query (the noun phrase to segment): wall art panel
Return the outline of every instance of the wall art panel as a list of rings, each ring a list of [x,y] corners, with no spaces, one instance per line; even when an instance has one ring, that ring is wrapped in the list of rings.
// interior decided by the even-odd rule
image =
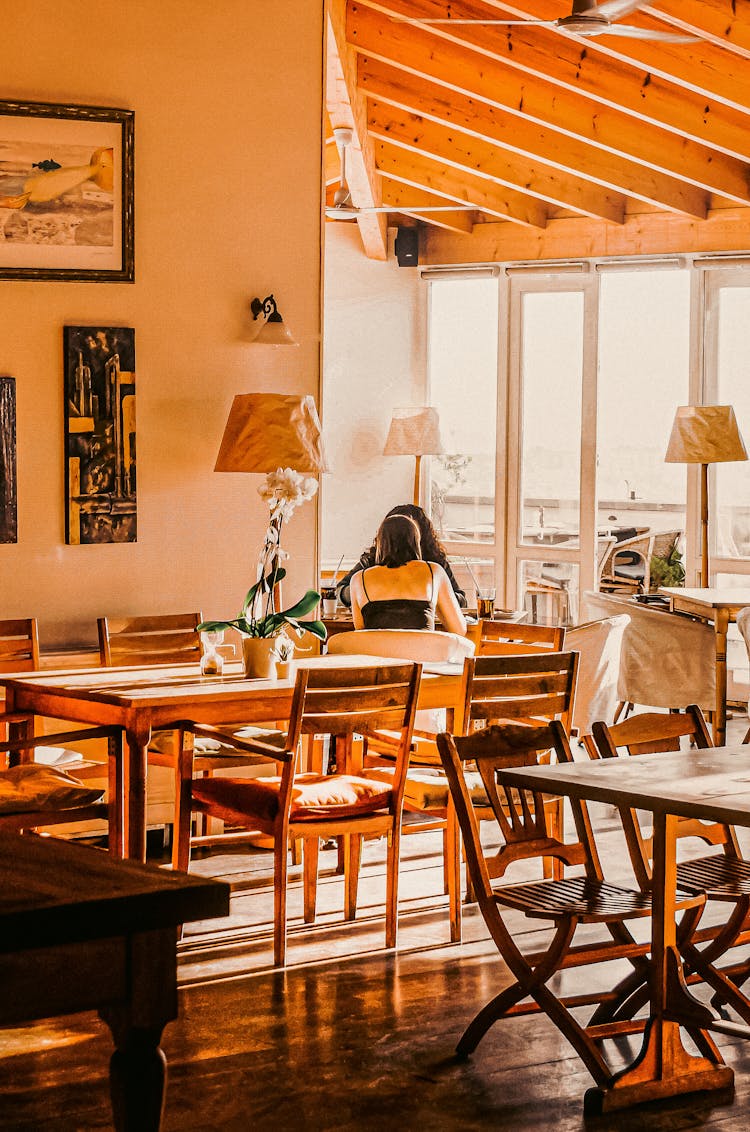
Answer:
[[[66,542],[70,544],[135,542],[137,534],[136,501],[135,394],[135,333],[133,328],[68,327],[64,327],[64,355],[66,414]]]

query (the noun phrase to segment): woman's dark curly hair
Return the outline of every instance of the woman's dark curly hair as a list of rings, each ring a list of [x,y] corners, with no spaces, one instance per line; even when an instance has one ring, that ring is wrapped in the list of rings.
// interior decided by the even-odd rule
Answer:
[[[375,564],[394,568],[422,558],[421,542],[419,528],[415,521],[407,516],[399,514],[389,514],[383,521],[377,533],[375,543]]]
[[[421,507],[413,504],[397,505],[389,511],[386,518],[395,515],[407,516],[415,522],[419,530],[421,546],[421,556],[423,560],[436,563],[444,568],[448,565],[446,552],[440,542],[436,531],[430,519]]]

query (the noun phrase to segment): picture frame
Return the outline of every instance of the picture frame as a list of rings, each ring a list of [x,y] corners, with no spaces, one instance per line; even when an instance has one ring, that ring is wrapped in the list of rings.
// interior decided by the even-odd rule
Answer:
[[[106,107],[8,101],[0,100],[0,279],[133,283],[135,278],[134,247],[134,111]]]

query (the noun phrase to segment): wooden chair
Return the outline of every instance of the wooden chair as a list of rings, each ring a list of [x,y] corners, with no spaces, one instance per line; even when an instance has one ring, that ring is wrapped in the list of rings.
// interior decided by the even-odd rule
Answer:
[[[287,851],[290,839],[302,839],[304,852],[304,922],[315,921],[319,840],[343,836],[345,845],[345,920],[356,918],[358,873],[363,835],[387,836],[386,948],[396,945],[398,877],[402,802],[421,672],[420,664],[382,664],[373,666],[302,668],[297,675],[287,733],[271,743],[257,739],[242,740],[220,728],[186,722],[182,733],[184,749],[193,735],[217,738],[281,768],[279,777],[253,779],[210,778],[192,780],[192,808],[272,836],[274,843],[274,965],[284,965],[286,952]],[[367,737],[381,730],[398,731],[399,741],[394,775],[389,783],[376,782],[358,774],[300,774],[298,768],[300,740],[304,734],[327,734],[337,737],[337,758],[351,748],[355,734]]]
[[[481,620],[468,628],[467,635],[474,642],[476,655],[505,655],[534,653],[539,649],[558,653],[563,650],[566,630],[564,626],[550,626],[524,623],[516,624],[493,620]]]
[[[599,573],[599,588],[604,592],[639,593],[648,592],[650,587],[650,565],[652,556],[667,557],[682,535],[681,529],[661,532],[646,532],[638,534],[634,537],[614,543],[601,566]]]
[[[626,925],[629,920],[649,917],[651,910],[649,894],[612,885],[604,880],[585,804],[572,800],[578,840],[569,842],[549,828],[547,810],[539,793],[498,785],[497,772],[513,767],[533,765],[544,751],[552,749],[559,761],[571,761],[570,747],[560,721],[531,725],[504,723],[459,737],[441,733],[437,742],[463,837],[469,872],[487,928],[514,980],[482,1008],[460,1038],[456,1051],[464,1057],[472,1053],[491,1026],[500,1019],[544,1011],[574,1048],[599,1086],[609,1081],[612,1071],[599,1045],[604,1038],[635,1032],[640,1023],[602,1025],[579,1021],[570,1010],[620,1000],[619,988],[568,995],[549,985],[561,970],[622,958],[629,960],[642,982],[647,970],[644,960],[649,944],[638,944]],[[565,867],[582,865],[583,876],[509,884],[493,884],[513,863],[552,855]],[[476,765],[487,795],[482,817],[490,810],[502,846],[488,862],[480,839],[479,823],[467,783],[467,764]],[[521,952],[506,921],[506,909],[548,923],[554,934],[548,946],[531,954]],[[699,919],[705,899],[700,894],[678,894],[678,908],[686,910],[683,923],[690,930]],[[585,941],[572,946],[579,923],[588,926]],[[591,938],[588,925],[599,925],[608,935]],[[500,981],[508,980],[503,966]]]
[[[540,650],[537,654],[469,657],[465,660],[461,691],[456,713],[456,729],[466,733],[500,718],[522,720],[532,717],[543,720],[560,718],[569,730],[579,657],[571,653],[545,653]],[[404,813],[415,816],[415,832],[436,828],[436,821],[444,830],[444,866],[445,888],[449,897],[450,937],[452,942],[460,942],[462,931],[460,868],[461,850],[460,834],[447,779],[440,769],[439,754],[433,738],[419,735],[411,755],[404,797]],[[393,758],[383,737],[367,746],[368,775],[381,776],[388,772],[378,766]],[[478,821],[486,804],[483,782],[475,775],[467,780]],[[562,799],[554,798],[547,802],[555,828],[561,828],[563,817]],[[467,885],[467,899],[472,899],[471,886]],[[420,816],[424,824],[420,827],[416,820]]]
[[[114,803],[117,796],[117,776],[122,773],[122,729],[110,727],[78,728],[65,732],[38,736],[34,734],[36,721],[26,713],[2,711],[0,715],[0,751],[5,769],[0,769],[0,828],[20,832],[105,818],[108,824],[109,848],[113,854],[121,856],[123,849],[123,816],[116,813]],[[0,672],[18,673],[39,670],[40,664],[37,618],[0,619]],[[67,744],[108,740],[108,767],[84,758],[81,752]],[[109,802],[101,801],[105,789],[88,785],[82,780],[102,772],[107,776]]]
[[[750,941],[750,863],[742,857],[735,830],[726,824],[683,817],[678,823],[676,836],[696,838],[722,851],[682,861],[677,864],[677,882],[681,888],[705,894],[707,901],[734,905],[729,918],[716,929],[706,929],[682,943],[681,948],[688,963],[712,988],[718,1000],[729,1002],[750,1025],[750,1002],[736,994],[728,976],[748,977],[748,966],[746,962],[732,969],[717,969],[714,964],[729,949]],[[684,713],[642,713],[610,727],[597,721],[585,743],[589,756],[605,758],[677,750],[686,739],[701,750],[714,746],[700,707],[691,704]],[[640,886],[647,890],[651,882],[651,838],[644,837],[636,810],[624,809],[620,813],[634,870]],[[696,945],[707,941],[707,945],[700,951]]]
[[[115,618],[100,617],[97,621],[101,664],[106,667],[131,667],[141,665],[161,664],[200,663],[201,643],[198,626],[203,620],[201,612],[188,613]],[[190,828],[185,829],[183,774],[209,776],[217,770],[262,765],[262,760],[249,753],[238,750],[221,741],[202,736],[195,738],[192,767],[187,767],[181,756],[178,733],[173,730],[156,733],[152,738],[148,753],[149,764],[171,769],[175,775],[172,862],[174,868],[186,870],[190,855]],[[272,728],[235,729],[241,734],[267,735]],[[217,839],[216,835],[192,838],[193,844],[215,844]]]

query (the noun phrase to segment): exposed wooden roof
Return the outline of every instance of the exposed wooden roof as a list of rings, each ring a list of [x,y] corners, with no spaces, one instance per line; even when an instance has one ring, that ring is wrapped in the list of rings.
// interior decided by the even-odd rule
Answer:
[[[362,212],[356,220],[367,256],[385,258],[387,224],[419,223],[424,263],[741,250],[750,244],[750,0],[663,0],[636,8],[622,0],[627,25],[694,36],[691,42],[667,43],[610,35],[580,37],[547,27],[404,23],[397,17],[553,20],[570,14],[570,0],[453,0],[329,0],[326,172],[329,205],[341,173],[333,128],[351,126],[355,137],[347,153],[347,178],[355,206],[388,206],[388,213]],[[472,208],[415,214],[409,208],[454,204]]]

